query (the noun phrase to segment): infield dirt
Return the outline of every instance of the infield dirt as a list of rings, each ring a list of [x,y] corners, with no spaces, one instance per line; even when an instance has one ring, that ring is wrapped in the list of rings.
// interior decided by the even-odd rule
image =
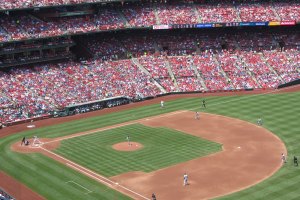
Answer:
[[[285,147],[279,138],[267,130],[259,126],[237,119],[217,115],[202,113],[200,115],[200,120],[194,120],[194,112],[188,111],[179,111],[163,115],[134,121],[148,126],[159,127],[166,127],[184,132],[192,135],[223,144],[223,151],[210,155],[148,173],[138,172],[131,172],[113,177],[110,177],[108,181],[94,173],[90,173],[89,170],[82,166],[72,164],[73,169],[88,175],[96,180],[100,179],[113,188],[136,199],[145,199],[136,195],[136,193],[149,198],[154,191],[160,199],[167,200],[179,199],[184,200],[190,200],[209,199],[235,192],[256,184],[261,181],[267,178],[277,171],[282,165],[280,157],[281,153],[286,153]],[[42,139],[40,140],[47,143],[41,148],[34,148],[34,152],[38,151],[66,165],[70,165],[70,161],[62,158],[51,151],[59,145],[56,139],[48,140]],[[13,145],[11,149],[21,151],[25,148],[24,152],[28,153],[32,148],[28,147],[28,150],[18,142]],[[190,185],[183,187],[183,174],[188,172]],[[88,134],[84,132],[73,135],[77,137]],[[125,145],[128,151],[128,144],[126,141],[123,145]],[[66,136],[58,139],[68,139]],[[108,129],[111,127],[106,127],[103,129]],[[118,183],[117,187],[114,183]]]
[[[223,128],[218,124],[206,119],[209,123],[213,123],[210,128],[215,128],[219,127],[218,136],[214,135],[212,131],[206,132],[201,128],[203,134],[202,137],[222,143],[224,146],[224,151],[218,154],[201,158],[201,162],[197,159],[171,167],[168,172],[164,169],[148,174],[140,172],[134,172],[117,176],[111,179],[118,181],[148,196],[154,191],[160,199],[167,199],[176,196],[176,199],[204,199],[218,196],[234,192],[245,188],[255,184],[265,179],[274,173],[280,167],[281,163],[279,159],[278,153],[286,152],[284,145],[275,135],[271,135],[267,130],[263,130],[267,134],[249,133],[247,127],[240,127],[241,131],[237,137],[230,134],[224,138]],[[218,96],[222,96],[242,94],[259,94],[267,92],[278,93],[299,91],[300,87],[294,87],[276,91],[256,90],[252,92],[232,92],[214,93],[183,95],[173,95],[133,104],[98,111],[69,117],[49,119],[35,122],[36,127],[43,127],[83,118],[101,115],[108,113],[130,109],[160,102],[162,100],[167,101],[179,98],[193,97]],[[10,194],[18,199],[30,200],[35,199],[45,199],[9,176],[0,171],[0,186]],[[3,128],[0,132],[0,138],[22,131],[23,131],[28,124],[21,124],[15,126]],[[183,173],[187,171],[190,174],[190,184],[188,187],[182,187]],[[246,146],[240,143],[240,139],[246,136],[252,138]],[[220,175],[225,172],[224,164],[226,164],[228,170],[235,169],[227,173],[224,177]],[[263,140],[270,137],[274,144]],[[146,125],[156,126],[155,122],[151,121]],[[185,128],[191,128],[185,124],[178,129]],[[233,142],[231,145],[222,140],[227,140]],[[202,116],[201,120],[202,124],[206,120]],[[144,187],[141,185],[150,183],[151,185]],[[260,148],[267,148],[270,150],[266,151]],[[220,157],[224,152],[228,154]],[[197,125],[196,130],[199,130],[199,125]],[[141,180],[144,176],[147,180]],[[174,192],[178,188],[178,194]],[[262,145],[265,141],[267,146]],[[210,172],[204,171],[208,168]],[[189,134],[196,134],[193,131]],[[210,188],[205,187],[205,185],[210,186]],[[194,122],[191,118],[189,121]],[[214,182],[218,183],[215,186]]]

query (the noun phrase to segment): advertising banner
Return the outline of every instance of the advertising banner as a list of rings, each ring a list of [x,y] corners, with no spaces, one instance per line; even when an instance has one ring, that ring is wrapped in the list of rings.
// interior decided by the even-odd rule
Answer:
[[[280,22],[278,21],[271,21],[270,23],[269,21],[269,26],[280,26]]]
[[[153,30],[159,30],[166,29],[170,29],[171,25],[153,25]]]
[[[296,22],[294,21],[281,21],[280,25],[283,26],[291,26],[296,25]]]
[[[203,24],[197,24],[196,27],[199,28],[212,28],[213,26],[213,24],[211,23],[207,23]]]

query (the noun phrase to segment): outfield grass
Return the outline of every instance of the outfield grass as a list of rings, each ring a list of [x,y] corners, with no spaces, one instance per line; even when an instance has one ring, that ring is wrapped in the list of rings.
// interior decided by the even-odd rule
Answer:
[[[115,199],[112,197],[117,196],[116,199],[130,199],[122,195],[107,188],[99,183],[40,154],[27,154],[27,155],[11,152],[9,147],[12,142],[19,140],[24,136],[56,137],[98,128],[132,120],[178,110],[189,109],[196,109],[201,111],[201,102],[199,98],[187,98],[165,103],[166,109],[160,109],[158,104],[121,112],[71,122],[59,125],[32,130],[0,139],[0,169],[6,172],[42,195],[49,199]],[[296,155],[300,156],[300,93],[293,93],[270,95],[237,96],[225,97],[214,97],[206,98],[207,106],[206,112],[215,113],[237,118],[255,123],[258,117],[262,117],[264,121],[264,127],[278,135],[285,143],[287,147],[289,156]],[[270,178],[263,182],[246,190],[221,198],[226,199],[300,199],[300,169],[293,166],[290,158],[289,162],[278,172]],[[80,188],[65,183],[70,180],[74,180],[94,192],[86,195]]]
[[[222,149],[221,145],[201,138],[166,128],[157,128],[149,127],[139,124],[133,124],[96,133],[62,141],[61,145],[55,152],[71,160],[105,176],[114,176],[125,172],[138,171],[148,172],[156,170],[203,156],[223,150]],[[128,152],[122,152],[114,150],[111,145],[126,141],[125,137],[129,134],[132,141],[141,143],[144,147],[138,151]]]

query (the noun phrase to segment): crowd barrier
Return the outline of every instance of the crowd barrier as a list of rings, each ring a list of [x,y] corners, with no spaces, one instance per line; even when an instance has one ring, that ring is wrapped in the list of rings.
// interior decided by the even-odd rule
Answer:
[[[300,79],[298,79],[284,84],[279,85],[277,88],[279,89],[291,86],[300,84]]]

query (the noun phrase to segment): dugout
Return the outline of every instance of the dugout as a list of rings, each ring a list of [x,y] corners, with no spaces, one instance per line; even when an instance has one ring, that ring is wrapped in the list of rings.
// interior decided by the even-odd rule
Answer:
[[[277,87],[277,89],[279,89],[292,86],[300,84],[300,79],[299,79],[286,83],[282,84]]]
[[[131,102],[131,98],[124,96],[116,96],[118,97],[113,97],[100,100],[93,101],[82,103],[66,106],[64,111],[68,114],[66,115],[71,115],[83,113],[92,111],[97,110],[101,110],[101,109],[113,107],[121,105],[128,104]]]

